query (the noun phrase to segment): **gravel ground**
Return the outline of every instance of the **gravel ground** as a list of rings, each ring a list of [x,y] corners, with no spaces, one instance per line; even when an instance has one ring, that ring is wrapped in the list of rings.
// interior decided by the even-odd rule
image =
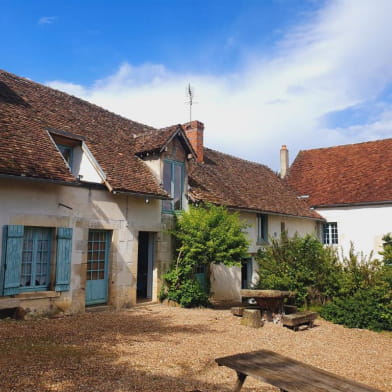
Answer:
[[[61,391],[122,392],[129,391],[182,392],[195,390],[228,392],[232,390],[236,378],[233,370],[215,365],[214,358],[259,349],[269,349],[388,392],[392,392],[392,335],[388,333],[375,333],[370,331],[346,328],[318,319],[315,328],[295,332],[272,323],[266,323],[263,328],[256,329],[240,326],[240,319],[232,315],[229,310],[197,309],[189,310],[158,305],[151,305],[118,312],[89,313],[68,317],[27,321],[0,320],[0,391]],[[243,391],[273,392],[278,390],[249,377],[244,384]]]

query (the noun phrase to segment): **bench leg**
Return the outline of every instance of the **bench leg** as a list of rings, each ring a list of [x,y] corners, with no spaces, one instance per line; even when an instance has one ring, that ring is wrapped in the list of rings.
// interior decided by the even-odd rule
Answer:
[[[245,374],[238,372],[237,373],[237,381],[234,389],[233,392],[239,392],[241,389],[247,376]]]

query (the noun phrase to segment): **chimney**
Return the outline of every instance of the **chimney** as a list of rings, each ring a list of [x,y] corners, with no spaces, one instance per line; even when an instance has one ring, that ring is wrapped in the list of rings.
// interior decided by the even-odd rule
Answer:
[[[196,120],[189,122],[182,125],[182,126],[185,131],[186,135],[196,154],[196,161],[203,164],[203,148],[204,150],[203,142],[204,124]]]
[[[280,151],[280,177],[283,179],[286,175],[288,171],[289,167],[289,153],[287,148],[286,145],[282,145],[282,147]]]

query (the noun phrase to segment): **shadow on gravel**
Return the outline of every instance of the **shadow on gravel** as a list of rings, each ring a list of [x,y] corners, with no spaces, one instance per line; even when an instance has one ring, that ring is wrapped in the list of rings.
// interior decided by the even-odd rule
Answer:
[[[120,358],[120,353],[116,352],[115,345],[127,348],[152,341],[164,341],[175,344],[181,344],[181,334],[199,334],[208,332],[206,325],[170,325],[170,320],[150,312],[135,311],[90,313],[58,319],[45,319],[30,321],[0,321],[0,391],[69,392],[85,391],[90,392],[122,392],[127,391],[182,392],[200,390],[204,392],[219,391],[227,392],[231,389],[217,383],[213,385],[201,382],[192,378],[191,353],[190,354],[189,369],[184,369],[181,376],[175,377],[164,375],[157,369],[152,370],[145,366],[133,366]],[[145,361],[148,366],[149,353],[145,352]],[[162,352],[162,361],[165,362],[165,352]],[[218,378],[220,370],[216,367]],[[216,365],[211,362],[207,367]]]

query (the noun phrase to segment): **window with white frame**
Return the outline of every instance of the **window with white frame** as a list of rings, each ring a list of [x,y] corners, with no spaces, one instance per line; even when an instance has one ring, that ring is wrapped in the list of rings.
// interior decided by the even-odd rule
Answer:
[[[260,243],[267,243],[268,241],[268,215],[266,214],[258,214],[257,217],[257,227],[258,231],[257,242]]]
[[[323,243],[329,245],[333,245],[338,244],[338,231],[337,222],[329,222],[323,224]]]

